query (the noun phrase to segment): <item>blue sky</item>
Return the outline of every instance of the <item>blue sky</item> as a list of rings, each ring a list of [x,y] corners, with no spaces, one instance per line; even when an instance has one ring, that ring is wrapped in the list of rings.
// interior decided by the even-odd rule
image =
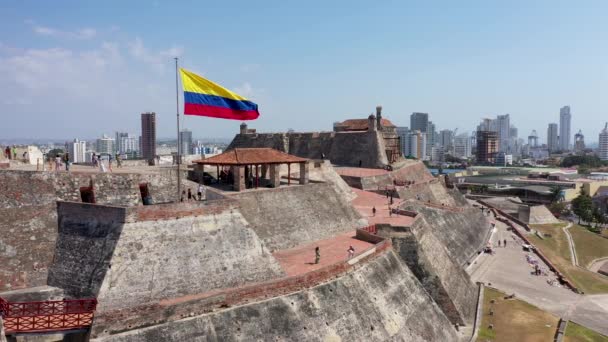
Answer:
[[[380,103],[386,116],[398,125],[409,126],[409,115],[414,111],[428,112],[439,129],[473,130],[481,118],[509,112],[522,137],[535,128],[544,141],[548,122],[558,122],[559,107],[570,104],[573,113],[572,134],[582,128],[587,141],[595,141],[608,116],[608,1],[567,2],[563,1],[420,1],[224,1],[0,1],[0,115],[3,138],[90,138],[120,130],[140,134],[139,112],[156,111],[159,118],[159,137],[175,136],[175,77],[172,57],[178,55],[182,65],[259,103],[261,118],[249,124],[261,131],[284,131],[290,128],[300,131],[331,130],[334,121],[367,116]],[[241,122],[186,116],[185,127],[193,130],[195,137],[232,137]]]

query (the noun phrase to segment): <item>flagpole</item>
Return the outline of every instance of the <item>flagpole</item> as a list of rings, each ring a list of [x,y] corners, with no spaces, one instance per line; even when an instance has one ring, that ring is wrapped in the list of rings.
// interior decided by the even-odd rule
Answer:
[[[181,173],[180,169],[181,159],[181,153],[180,151],[181,147],[180,140],[179,107],[179,97],[178,74],[178,57],[175,57],[176,79],[176,107],[177,129],[177,200],[180,201],[181,199]]]

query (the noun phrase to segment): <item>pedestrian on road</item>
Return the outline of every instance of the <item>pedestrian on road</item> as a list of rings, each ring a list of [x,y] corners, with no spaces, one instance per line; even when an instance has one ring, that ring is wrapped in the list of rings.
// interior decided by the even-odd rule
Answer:
[[[202,201],[205,196],[202,195],[205,193],[205,189],[203,185],[204,184],[200,184],[199,183],[197,193],[199,202],[200,201]]]
[[[192,201],[192,193],[190,188],[188,188],[187,195],[188,201]]]
[[[503,245],[506,249],[507,245],[507,241],[505,238],[503,241]]]
[[[117,168],[121,168],[122,167],[122,163],[121,156],[119,153],[116,153],[116,156]]]
[[[498,247],[501,247],[501,241],[499,238],[498,243]]]
[[[347,251],[348,253],[348,259],[352,259],[350,258],[354,257],[355,250],[353,246],[351,245]]]
[[[392,210],[390,206],[388,208],[389,213],[389,217],[392,217]]]
[[[69,153],[66,152],[63,157],[63,160],[65,164],[65,168],[69,173],[70,169],[70,160]]]
[[[320,261],[320,248],[317,246],[315,249],[315,264],[318,264]]]
[[[374,218],[376,214],[376,210],[375,206],[373,206],[372,211],[373,216]]]
[[[186,194],[186,191],[184,190],[182,190],[181,199],[180,197],[180,202],[183,202],[185,198]]]

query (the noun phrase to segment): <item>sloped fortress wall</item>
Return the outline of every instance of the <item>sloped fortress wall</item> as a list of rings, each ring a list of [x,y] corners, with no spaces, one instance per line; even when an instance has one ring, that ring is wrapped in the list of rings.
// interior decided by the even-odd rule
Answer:
[[[100,311],[120,309],[180,296],[202,293],[211,290],[238,286],[248,282],[267,280],[285,275],[278,264],[237,209],[228,202],[219,200],[213,203],[185,203],[125,208],[79,203],[60,202],[58,206],[59,218],[59,236],[54,260],[49,273],[48,285],[64,288],[67,296],[80,297],[94,296],[98,298]]]
[[[176,176],[175,171],[168,170],[149,174],[92,174],[41,172],[2,170],[0,174],[0,292],[30,287],[46,285],[48,266],[52,259],[57,235],[57,218],[55,201],[60,200],[81,202],[79,188],[94,185],[97,204],[136,205],[141,203],[139,183],[147,183],[154,202],[159,203],[170,201],[175,197],[175,186]],[[184,184],[194,187],[188,180]]]
[[[359,214],[342,195],[335,190],[331,184],[325,183],[317,183],[304,186],[293,186],[264,191],[254,191],[235,194],[230,196],[238,201],[239,208],[244,218],[250,223],[251,227],[271,251],[288,248],[329,237],[342,232],[350,231],[364,225]]]
[[[173,341],[366,341],[458,341],[458,336],[449,321],[432,301],[409,270],[391,250],[359,269],[327,283],[285,296],[172,322],[137,330],[95,339],[92,341],[140,342]]]
[[[320,159],[324,156],[334,164],[349,166],[359,166],[359,161],[363,167],[378,168],[388,164],[382,133],[378,131],[362,131],[360,132],[323,132],[301,133],[253,133],[237,134],[227,149],[254,147],[266,147],[276,149],[280,151],[301,157],[313,159]]]
[[[490,225],[481,210],[471,207],[465,207],[460,211],[455,211],[444,209],[434,208],[430,208],[421,203],[417,203],[414,201],[408,201],[400,208],[416,212],[422,215],[423,220],[417,220],[411,228],[415,236],[420,240],[424,234],[431,233],[444,245],[450,258],[459,266],[465,266],[470,258],[482,249],[490,232]]]

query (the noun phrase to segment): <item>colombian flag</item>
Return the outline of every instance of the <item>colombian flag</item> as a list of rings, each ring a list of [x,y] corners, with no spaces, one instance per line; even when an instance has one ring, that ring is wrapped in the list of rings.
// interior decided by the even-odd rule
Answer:
[[[253,120],[258,118],[259,114],[257,105],[243,97],[221,86],[187,70],[180,68],[180,71],[184,93],[184,114],[238,120]]]

